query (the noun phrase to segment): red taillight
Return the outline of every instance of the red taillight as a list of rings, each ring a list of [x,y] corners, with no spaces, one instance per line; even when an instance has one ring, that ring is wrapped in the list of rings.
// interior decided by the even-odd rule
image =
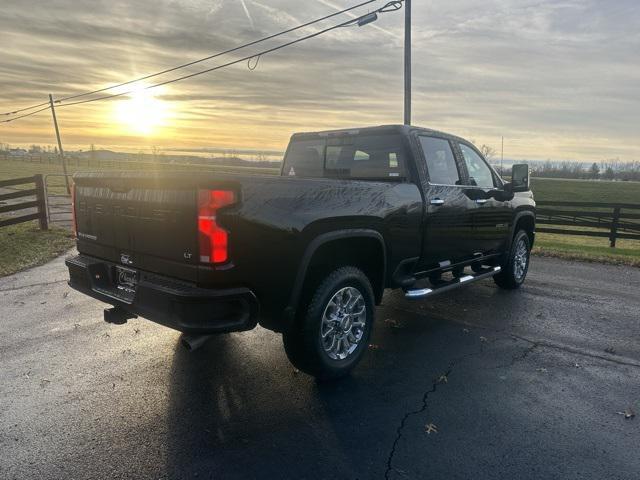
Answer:
[[[77,230],[76,207],[76,186],[74,181],[71,186],[71,197],[72,229],[73,237],[77,238]]]
[[[233,204],[235,201],[235,195],[233,191],[221,190],[198,190],[198,223],[199,239],[200,261],[204,263],[225,263],[228,259],[228,232],[217,224],[216,218],[217,212],[220,208]]]

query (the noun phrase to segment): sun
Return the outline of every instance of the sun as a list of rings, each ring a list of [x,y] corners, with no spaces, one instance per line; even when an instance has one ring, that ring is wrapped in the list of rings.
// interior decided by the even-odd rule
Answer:
[[[169,113],[168,103],[156,97],[155,92],[147,89],[143,86],[128,94],[128,99],[119,101],[115,106],[114,115],[115,119],[125,132],[146,136],[150,136],[160,127],[165,126]]]

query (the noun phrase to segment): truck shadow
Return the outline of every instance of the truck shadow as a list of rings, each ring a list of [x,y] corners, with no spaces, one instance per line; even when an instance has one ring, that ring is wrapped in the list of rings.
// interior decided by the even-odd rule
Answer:
[[[379,477],[386,466],[385,453],[392,444],[399,419],[405,410],[415,407],[432,378],[447,365],[443,347],[449,342],[437,339],[449,326],[440,320],[429,321],[423,318],[409,330],[389,333],[387,325],[379,318],[376,327],[378,331],[369,353],[353,375],[335,383],[321,383],[293,369],[283,352],[280,335],[261,329],[244,333],[215,337],[199,350],[188,353],[178,342],[174,354],[168,403],[166,469],[168,478],[194,477],[247,478],[359,478]],[[435,349],[430,353],[423,339],[434,341]]]
[[[177,342],[173,359],[167,417],[166,471],[169,478],[193,477],[250,478],[380,478],[386,467],[387,455],[394,441],[400,419],[421,404],[424,394],[447,369],[451,361],[480,349],[482,331],[469,332],[464,326],[465,322],[493,323],[495,316],[495,303],[486,298],[501,293],[497,289],[477,288],[468,289],[464,299],[444,296],[424,306],[408,303],[397,295],[387,296],[379,311],[368,354],[350,377],[334,383],[321,383],[293,369],[283,351],[280,335],[259,328],[250,332],[214,337],[198,351],[188,352]]]

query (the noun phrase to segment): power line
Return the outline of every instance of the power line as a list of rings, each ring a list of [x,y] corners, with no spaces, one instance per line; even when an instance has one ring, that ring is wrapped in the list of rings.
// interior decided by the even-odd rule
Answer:
[[[92,91],[84,93],[69,96],[56,100],[55,103],[60,103],[69,100],[103,92],[151,78],[155,77],[181,69],[219,57],[272,39],[310,26],[323,21],[340,15],[378,1],[380,0],[368,0],[358,4],[297,26],[262,38],[251,42],[186,63],[138,78]],[[0,113],[0,116],[14,115],[14,114],[34,109],[50,103],[44,102],[42,103],[22,108],[8,112]],[[383,9],[389,6],[388,3]],[[389,2],[393,4],[399,2]]]
[[[3,116],[14,115],[14,114],[40,107],[44,105],[48,105],[50,103],[48,102],[45,102],[38,104],[27,107],[22,108],[12,111],[8,112],[0,113],[0,116]]]
[[[214,67],[144,87],[142,90],[147,90],[174,83],[218,70],[262,56],[322,35],[336,29],[353,25],[362,19],[372,14],[368,13],[357,18],[327,28],[300,38],[280,45],[227,63]],[[129,90],[129,91],[101,96],[96,98],[67,103],[60,103],[60,107],[70,106],[117,98],[123,96],[136,92],[136,90]],[[378,13],[384,13],[397,10],[401,7],[403,0],[397,0],[388,3],[376,11]]]
[[[45,102],[47,106],[38,110],[25,114],[19,116],[4,120],[1,120],[0,123],[7,123],[20,119],[34,115],[50,109],[49,102]]]

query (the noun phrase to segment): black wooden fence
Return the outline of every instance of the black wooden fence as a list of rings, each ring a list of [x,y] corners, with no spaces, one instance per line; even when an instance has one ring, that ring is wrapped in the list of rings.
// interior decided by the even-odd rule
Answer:
[[[0,202],[31,197],[25,201],[14,202],[4,205],[0,205],[0,214],[19,211],[29,209],[35,209],[37,212],[15,217],[4,218],[0,216],[0,227],[12,225],[34,220],[38,220],[41,229],[48,230],[48,223],[46,203],[46,195],[44,185],[43,175],[38,174],[30,177],[25,177],[6,180],[0,180],[0,189],[4,189],[7,187],[22,186],[26,185],[28,187],[16,189],[7,193],[0,193]]]
[[[599,237],[609,238],[611,248],[616,246],[616,238],[640,240],[640,204],[627,204],[584,202],[550,201],[537,201],[536,231],[546,233]]]
[[[611,248],[616,246],[616,239],[627,239],[640,240],[640,204],[624,204],[589,202],[545,201],[537,201],[537,232],[567,235],[573,235],[609,238]],[[33,184],[33,188],[23,188],[7,193],[0,193],[0,202],[19,198],[36,197],[27,201],[0,205],[0,214],[28,209],[36,209],[36,213],[3,219],[0,216],[0,227],[16,224],[33,220],[39,220],[40,226],[44,230],[48,229],[47,196],[43,175],[38,174],[34,176],[0,181],[0,188]]]

